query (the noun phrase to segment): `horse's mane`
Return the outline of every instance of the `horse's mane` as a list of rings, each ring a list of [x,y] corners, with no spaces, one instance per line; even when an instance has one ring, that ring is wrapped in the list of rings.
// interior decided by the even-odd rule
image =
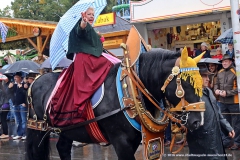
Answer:
[[[139,74],[140,78],[146,86],[152,92],[156,91],[156,87],[158,87],[164,83],[165,79],[164,77],[168,75],[175,63],[176,59],[181,56],[180,52],[176,52],[160,48],[154,48],[149,51],[149,52],[141,54],[139,60]]]

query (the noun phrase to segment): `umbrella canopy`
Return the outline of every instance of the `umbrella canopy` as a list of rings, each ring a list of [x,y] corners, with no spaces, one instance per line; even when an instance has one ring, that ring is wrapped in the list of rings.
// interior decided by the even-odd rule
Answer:
[[[201,63],[210,63],[221,64],[219,61],[219,59],[211,58],[203,58],[198,62]]]
[[[225,44],[232,43],[233,45],[233,29],[231,28],[227,30],[218,37],[214,42],[219,42],[223,44]]]
[[[59,64],[55,67],[61,67],[65,68],[69,66],[71,66],[69,65],[73,62],[65,57],[58,63]],[[50,63],[50,58],[49,58],[43,62],[40,67],[40,69],[47,68],[52,68],[51,64]]]
[[[58,24],[55,29],[50,42],[50,62],[53,70],[61,60],[61,59],[65,57],[67,52],[68,52],[68,47],[69,35],[71,31],[78,21],[80,20],[81,16],[81,12],[85,12],[88,8],[92,6],[93,7],[95,11],[94,15],[96,20],[99,14],[100,14],[107,4],[106,0],[81,0],[78,2],[67,11],[61,18]]]
[[[28,60],[21,60],[23,61],[18,61],[12,64],[8,67],[4,73],[5,74],[20,72],[31,73],[39,73],[38,70],[39,68],[40,70],[40,65],[32,61]]]

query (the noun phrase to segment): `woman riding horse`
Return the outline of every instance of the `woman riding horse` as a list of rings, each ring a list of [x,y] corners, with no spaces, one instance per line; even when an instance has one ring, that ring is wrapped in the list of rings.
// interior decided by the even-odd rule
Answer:
[[[89,99],[97,89],[98,89],[105,79],[109,71],[113,67],[113,63],[103,56],[102,55],[103,49],[103,45],[101,41],[101,36],[93,29],[92,25],[94,21],[94,9],[90,7],[85,11],[87,12],[81,13],[82,17],[70,33],[69,40],[69,47],[67,55],[68,58],[74,58],[74,62],[69,67],[62,75],[59,86],[56,86],[56,93],[57,94],[53,95],[51,103],[53,116],[52,124],[55,126],[63,126],[75,124],[86,120],[86,111],[85,107],[90,105],[90,101]],[[65,113],[58,114],[60,110]],[[115,57],[111,57],[112,60]],[[70,119],[67,121],[64,119]]]

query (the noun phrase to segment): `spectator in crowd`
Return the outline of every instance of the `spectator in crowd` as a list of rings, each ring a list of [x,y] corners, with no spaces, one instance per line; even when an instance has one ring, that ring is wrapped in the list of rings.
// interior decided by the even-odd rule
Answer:
[[[10,110],[7,116],[7,120],[9,121],[13,121],[14,123],[15,119],[13,108],[13,104],[12,99],[13,99],[13,95],[12,93],[9,100]],[[7,84],[9,85],[10,82],[14,82],[14,80],[13,76],[11,76],[7,74],[5,75],[8,77],[8,81]]]
[[[195,58],[196,57],[202,53],[202,52],[206,51],[206,52],[202,58],[211,58],[210,51],[209,49],[208,51],[208,47],[206,43],[204,41],[201,45],[201,49],[197,50],[195,54]]]
[[[216,95],[219,96],[219,104],[218,102],[221,112],[223,113],[225,118],[227,119],[229,123],[231,123],[236,133],[236,137],[235,135],[233,146],[231,143],[232,143],[230,138],[226,136],[223,136],[223,141],[224,145],[232,150],[236,150],[239,148],[240,142],[240,116],[238,96],[237,81],[236,71],[233,65],[233,59],[230,55],[226,54],[225,54],[220,62],[222,63],[222,67],[224,68],[219,71],[217,76],[217,80],[214,86],[214,90]],[[232,114],[224,114],[225,113],[234,113]]]
[[[36,74],[29,73],[26,78],[26,82],[24,83],[26,83],[24,87],[24,88],[28,89],[29,87],[33,82],[35,80]]]
[[[219,46],[216,50],[216,55],[215,55],[211,58],[215,58],[221,60],[223,56],[222,51],[222,50]]]
[[[2,132],[2,136],[1,134],[0,139],[4,139],[9,138],[8,132],[7,117],[8,114],[10,109],[9,101],[11,97],[11,95],[9,91],[8,86],[10,82],[7,76],[5,78],[0,85],[0,102],[2,110],[1,114]]]
[[[228,50],[226,51],[226,55],[227,53],[230,57],[231,58],[235,59],[234,48],[234,47],[232,43],[229,43],[228,46]]]
[[[193,157],[189,156],[189,160],[211,160],[215,159],[220,160],[224,160],[228,157],[224,156],[218,156],[218,154],[221,155],[226,155],[225,150],[222,143],[221,135],[221,131],[222,131],[231,138],[235,137],[235,132],[226,119],[224,119],[218,107],[217,106],[216,100],[211,90],[208,88],[209,80],[208,76],[211,74],[208,70],[206,64],[202,63],[198,65],[203,82],[203,94],[202,99],[205,103],[206,110],[204,113],[204,122],[203,126],[200,126],[199,129],[187,133],[187,140],[189,148],[189,154],[198,155],[204,154],[207,155],[217,155],[215,156]]]
[[[11,83],[10,82],[9,87],[14,94],[13,101],[15,118],[17,126],[17,136],[13,137],[13,140],[21,139],[24,140],[26,139],[26,131],[27,115],[26,98],[26,88],[24,88],[25,83],[23,81],[21,76],[22,76],[21,72],[17,72],[14,77],[15,83],[16,84]]]
[[[218,70],[218,64],[214,63],[208,63],[208,68],[209,70],[212,74],[209,75],[209,80],[210,78],[209,83],[209,88],[213,90],[214,86],[214,85],[216,82]]]

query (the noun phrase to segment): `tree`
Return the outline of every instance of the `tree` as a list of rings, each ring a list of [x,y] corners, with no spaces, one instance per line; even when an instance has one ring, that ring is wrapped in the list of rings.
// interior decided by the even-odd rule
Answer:
[[[11,8],[9,6],[5,7],[2,11],[0,8],[0,17],[11,17]]]
[[[10,4],[12,4],[11,8],[14,12],[13,11],[15,19],[16,18],[31,19],[38,20],[57,21],[59,20],[59,17],[55,15],[59,15],[61,12],[62,11],[61,6],[58,2],[57,0],[15,0],[15,1]]]

